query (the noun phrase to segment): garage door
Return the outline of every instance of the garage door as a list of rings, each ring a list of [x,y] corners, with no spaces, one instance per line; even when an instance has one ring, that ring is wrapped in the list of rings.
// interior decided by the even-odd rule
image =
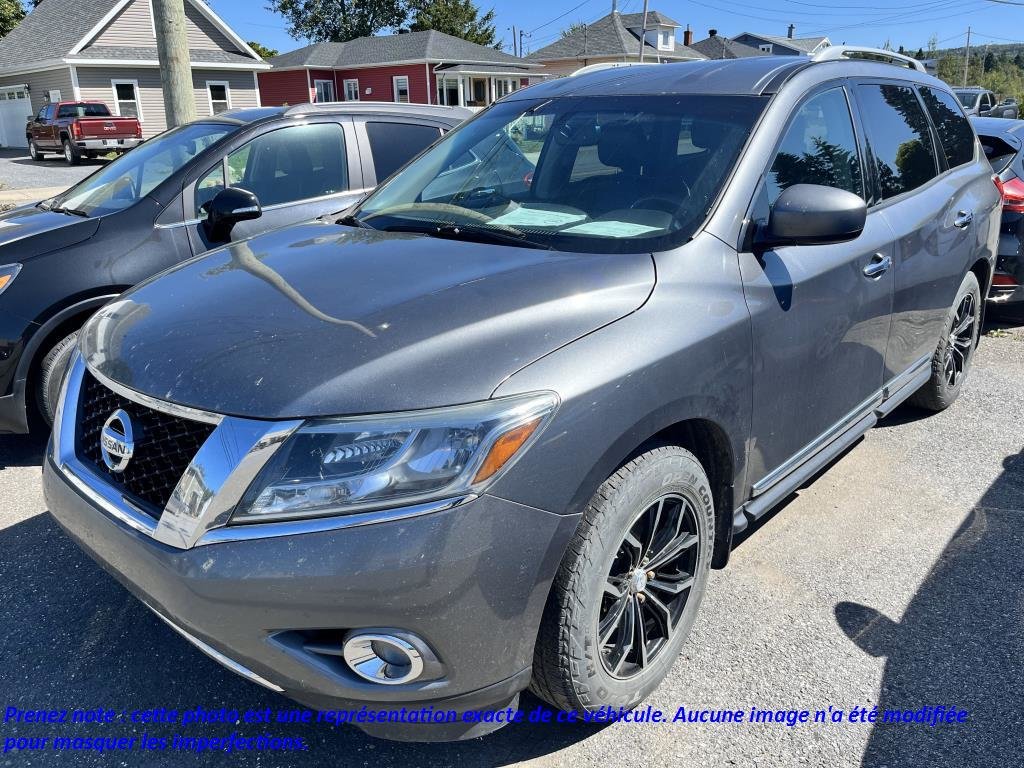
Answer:
[[[0,87],[0,146],[7,147],[27,147],[27,141],[25,137],[25,127],[32,114],[32,109],[27,90],[24,86]]]

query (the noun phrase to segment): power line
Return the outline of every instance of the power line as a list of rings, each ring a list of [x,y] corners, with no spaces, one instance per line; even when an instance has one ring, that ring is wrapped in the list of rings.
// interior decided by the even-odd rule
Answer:
[[[534,32],[547,26],[561,19],[592,1],[593,0],[584,0],[582,2],[559,15],[527,32],[526,34],[530,35]]]

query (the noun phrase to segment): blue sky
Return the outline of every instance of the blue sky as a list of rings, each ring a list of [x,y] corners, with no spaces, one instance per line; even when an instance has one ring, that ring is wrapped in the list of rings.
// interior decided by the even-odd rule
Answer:
[[[827,34],[833,42],[881,46],[888,38],[894,47],[902,44],[912,50],[926,46],[930,35],[936,35],[942,48],[963,45],[968,24],[972,26],[972,46],[1008,42],[1024,42],[1024,0],[836,0],[663,0],[651,0],[650,6],[684,25],[690,24],[699,40],[711,27],[730,37],[746,30],[784,35],[789,23],[795,23],[798,35]],[[512,24],[531,32],[526,50],[541,48],[556,38],[561,29],[574,21],[592,21],[609,12],[612,0],[490,0],[481,0],[480,8],[495,8],[498,30],[511,50]],[[242,36],[286,52],[305,43],[288,37],[282,18],[264,8],[261,0],[211,0],[212,7]],[[620,12],[639,12],[642,8],[642,0],[619,0]]]

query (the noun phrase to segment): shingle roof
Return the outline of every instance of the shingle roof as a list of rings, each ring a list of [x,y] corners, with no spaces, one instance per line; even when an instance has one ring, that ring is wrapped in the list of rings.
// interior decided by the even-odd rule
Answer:
[[[159,61],[156,47],[95,46],[89,46],[77,54],[67,57],[74,59],[113,59],[127,61]],[[259,68],[261,64],[250,57],[221,50],[189,49],[190,59],[191,64],[212,63],[235,63],[251,65],[255,68]]]
[[[800,38],[798,37],[790,38],[786,36],[779,36],[756,33],[744,33],[754,37],[760,38],[773,43],[785,46],[809,53],[824,41],[829,39],[824,36],[806,37]]]
[[[490,64],[448,64],[434,68],[436,72],[441,73],[467,72],[476,73],[501,74],[517,74],[537,76],[537,73],[532,72],[530,68],[521,63],[519,64],[502,65]]]
[[[647,15],[647,28],[649,29],[658,25],[678,27],[682,25],[657,11],[649,11]],[[622,23],[628,28],[635,28],[639,29],[643,27],[643,13],[635,13],[631,14],[619,14]]]
[[[638,58],[640,49],[639,33],[633,33],[623,19],[643,15],[612,13],[582,28],[575,29],[571,33],[527,56],[526,60],[539,62],[556,60],[601,57],[621,57]],[[689,59],[704,59],[704,55],[675,41],[673,51],[662,51],[649,43],[645,43],[645,57],[656,62],[659,58],[672,60]],[[653,13],[648,13],[648,27],[656,26],[651,20]],[[636,26],[639,31],[642,22]]]
[[[0,41],[0,69],[29,65],[33,63],[62,58],[111,10],[117,0],[44,0],[16,27]]]
[[[717,60],[742,58],[769,55],[765,52],[747,45],[717,35],[691,44],[691,48],[703,54],[708,58]]]
[[[522,66],[527,64],[523,60],[489,47],[483,46],[434,30],[426,30],[395,35],[362,37],[343,43],[318,43],[268,59],[275,68],[302,66],[318,66],[342,68],[349,67],[381,65],[403,61],[475,62]]]

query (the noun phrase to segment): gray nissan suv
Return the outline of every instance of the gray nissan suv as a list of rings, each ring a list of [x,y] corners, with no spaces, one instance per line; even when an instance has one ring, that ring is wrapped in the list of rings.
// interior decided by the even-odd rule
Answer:
[[[238,674],[346,722],[369,706],[359,728],[392,739],[453,739],[479,735],[504,724],[506,710],[527,687],[558,709],[583,713],[635,705],[654,690],[679,656],[713,568],[726,566],[734,536],[796,490],[904,400],[937,411],[954,402],[970,369],[996,253],[1000,198],[989,166],[956,98],[945,85],[896,57],[888,63],[832,54],[818,59],[773,57],[612,69],[549,82],[513,93],[430,147],[345,215],[270,231],[175,266],[102,308],[86,325],[65,381],[43,476],[50,510],[71,537],[184,637]],[[238,205],[210,212],[225,229],[250,213],[240,190]]]

